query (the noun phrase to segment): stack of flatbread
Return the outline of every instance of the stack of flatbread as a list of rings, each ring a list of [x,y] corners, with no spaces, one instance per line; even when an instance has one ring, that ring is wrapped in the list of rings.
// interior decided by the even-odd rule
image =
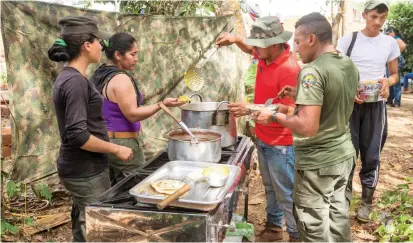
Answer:
[[[156,190],[157,192],[162,194],[166,194],[170,195],[174,193],[178,190],[185,185],[185,183],[179,180],[160,180],[151,183],[152,188]]]

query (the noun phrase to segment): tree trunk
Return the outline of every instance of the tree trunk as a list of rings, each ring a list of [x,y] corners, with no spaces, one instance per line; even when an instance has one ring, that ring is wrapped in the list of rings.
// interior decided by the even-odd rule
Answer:
[[[333,21],[334,17],[334,5],[332,0],[330,0],[331,14],[331,21]]]
[[[339,28],[340,30],[340,22],[342,21],[343,15],[344,1],[341,1],[336,15],[333,19],[332,22],[333,40],[333,45],[336,46],[340,35]]]
[[[342,28],[342,36],[347,32],[347,28],[352,21],[353,12],[352,5],[352,1],[350,0],[343,0],[343,11]]]

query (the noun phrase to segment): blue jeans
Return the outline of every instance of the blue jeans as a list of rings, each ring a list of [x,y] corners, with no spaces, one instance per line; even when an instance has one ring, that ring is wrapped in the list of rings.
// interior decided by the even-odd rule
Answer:
[[[404,90],[407,90],[408,88],[408,79],[412,79],[413,81],[413,73],[406,73],[404,76],[404,82],[403,87],[404,85]]]
[[[395,105],[400,105],[401,103],[401,98],[402,92],[400,79],[395,85],[390,87],[390,93],[388,98],[388,102],[393,103]]]
[[[292,196],[293,190],[295,154],[293,146],[269,146],[257,138],[257,148],[260,171],[265,189],[267,205],[266,209],[267,215],[267,222],[275,225],[281,227],[283,226],[283,216],[285,215],[287,231],[291,237],[298,238],[298,233],[294,216],[293,215],[293,201]]]

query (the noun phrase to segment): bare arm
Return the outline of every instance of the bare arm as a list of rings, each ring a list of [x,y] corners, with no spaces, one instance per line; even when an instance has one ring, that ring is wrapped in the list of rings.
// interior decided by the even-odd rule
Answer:
[[[92,135],[91,135],[84,145],[80,147],[83,149],[91,152],[102,153],[107,153],[114,154],[117,152],[119,145],[107,142],[96,137]]]
[[[403,52],[406,48],[406,43],[401,39],[400,38],[396,39],[396,40],[399,46],[400,50],[400,52]]]
[[[321,106],[300,105],[297,114],[293,115],[284,114],[279,111],[276,115],[276,122],[289,129],[295,132],[308,137],[314,136],[318,132],[321,110]],[[264,108],[258,112],[253,115],[253,119],[260,123],[266,124],[272,122],[271,119],[272,112]]]
[[[389,80],[389,86],[393,86],[394,85],[399,81],[398,68],[398,58],[395,58],[395,59],[387,63],[390,75],[388,78]]]
[[[230,45],[235,43],[242,51],[248,54],[252,55],[253,53],[253,47],[245,44],[244,45],[243,40],[241,37],[228,33],[223,33],[217,38],[216,43],[216,45],[221,46],[225,46]]]
[[[91,135],[84,145],[81,148],[88,151],[92,152],[101,153],[108,153],[113,154],[123,161],[125,162],[130,160],[133,156],[133,152],[132,149],[127,147],[118,145],[113,143],[107,142],[96,137],[92,135]]]
[[[122,113],[130,122],[134,122],[141,121],[153,115],[160,110],[160,106],[158,104],[154,104],[145,106],[137,106],[137,99],[135,90],[129,76],[125,74],[119,74],[112,78],[112,80],[108,86],[108,95],[110,100],[118,104]],[[166,106],[171,107],[183,105],[186,102],[181,102],[176,99],[168,98],[163,101]]]
[[[296,115],[288,115],[280,113],[276,113],[276,118],[277,122],[283,126],[288,128],[295,132],[308,137],[314,136],[318,132],[321,110],[321,106],[300,106]]]
[[[282,104],[277,104],[278,107],[279,105],[279,110],[277,110],[281,113],[289,115],[292,115],[295,109],[295,107]]]

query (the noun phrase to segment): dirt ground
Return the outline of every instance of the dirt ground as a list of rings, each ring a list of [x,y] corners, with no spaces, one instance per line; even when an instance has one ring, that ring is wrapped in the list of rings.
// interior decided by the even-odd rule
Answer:
[[[413,177],[413,94],[403,95],[401,107],[388,107],[389,128],[387,141],[382,153],[381,172],[377,192],[374,197],[378,198],[383,191],[391,189],[400,184],[407,183],[403,180],[407,176]],[[31,241],[38,242],[51,241],[56,242],[71,241],[71,226],[70,222],[64,224],[44,232],[32,235],[31,237],[23,236],[22,231],[23,228],[22,219],[30,215],[34,220],[51,215],[55,215],[59,213],[65,213],[69,219],[70,213],[70,199],[67,194],[62,193],[62,187],[58,185],[54,185],[53,190],[57,196],[54,200],[53,206],[46,210],[32,213],[16,212],[5,211],[5,218],[19,225],[20,233],[16,235],[12,235],[8,234],[2,237],[2,241]],[[266,221],[265,204],[265,195],[264,190],[258,170],[252,170],[250,174],[249,195],[249,210],[248,221],[254,224],[256,232],[256,242],[265,241],[261,234],[264,229]],[[367,241],[377,241],[372,234],[375,229],[370,225],[361,225],[355,218],[355,214],[356,206],[351,213],[351,224],[354,237],[354,241],[366,242]],[[361,186],[357,172],[360,166],[359,160],[353,182],[354,188],[353,194],[355,199],[360,198],[361,190]],[[252,159],[257,160],[255,151]],[[289,240],[286,233],[284,241]]]

